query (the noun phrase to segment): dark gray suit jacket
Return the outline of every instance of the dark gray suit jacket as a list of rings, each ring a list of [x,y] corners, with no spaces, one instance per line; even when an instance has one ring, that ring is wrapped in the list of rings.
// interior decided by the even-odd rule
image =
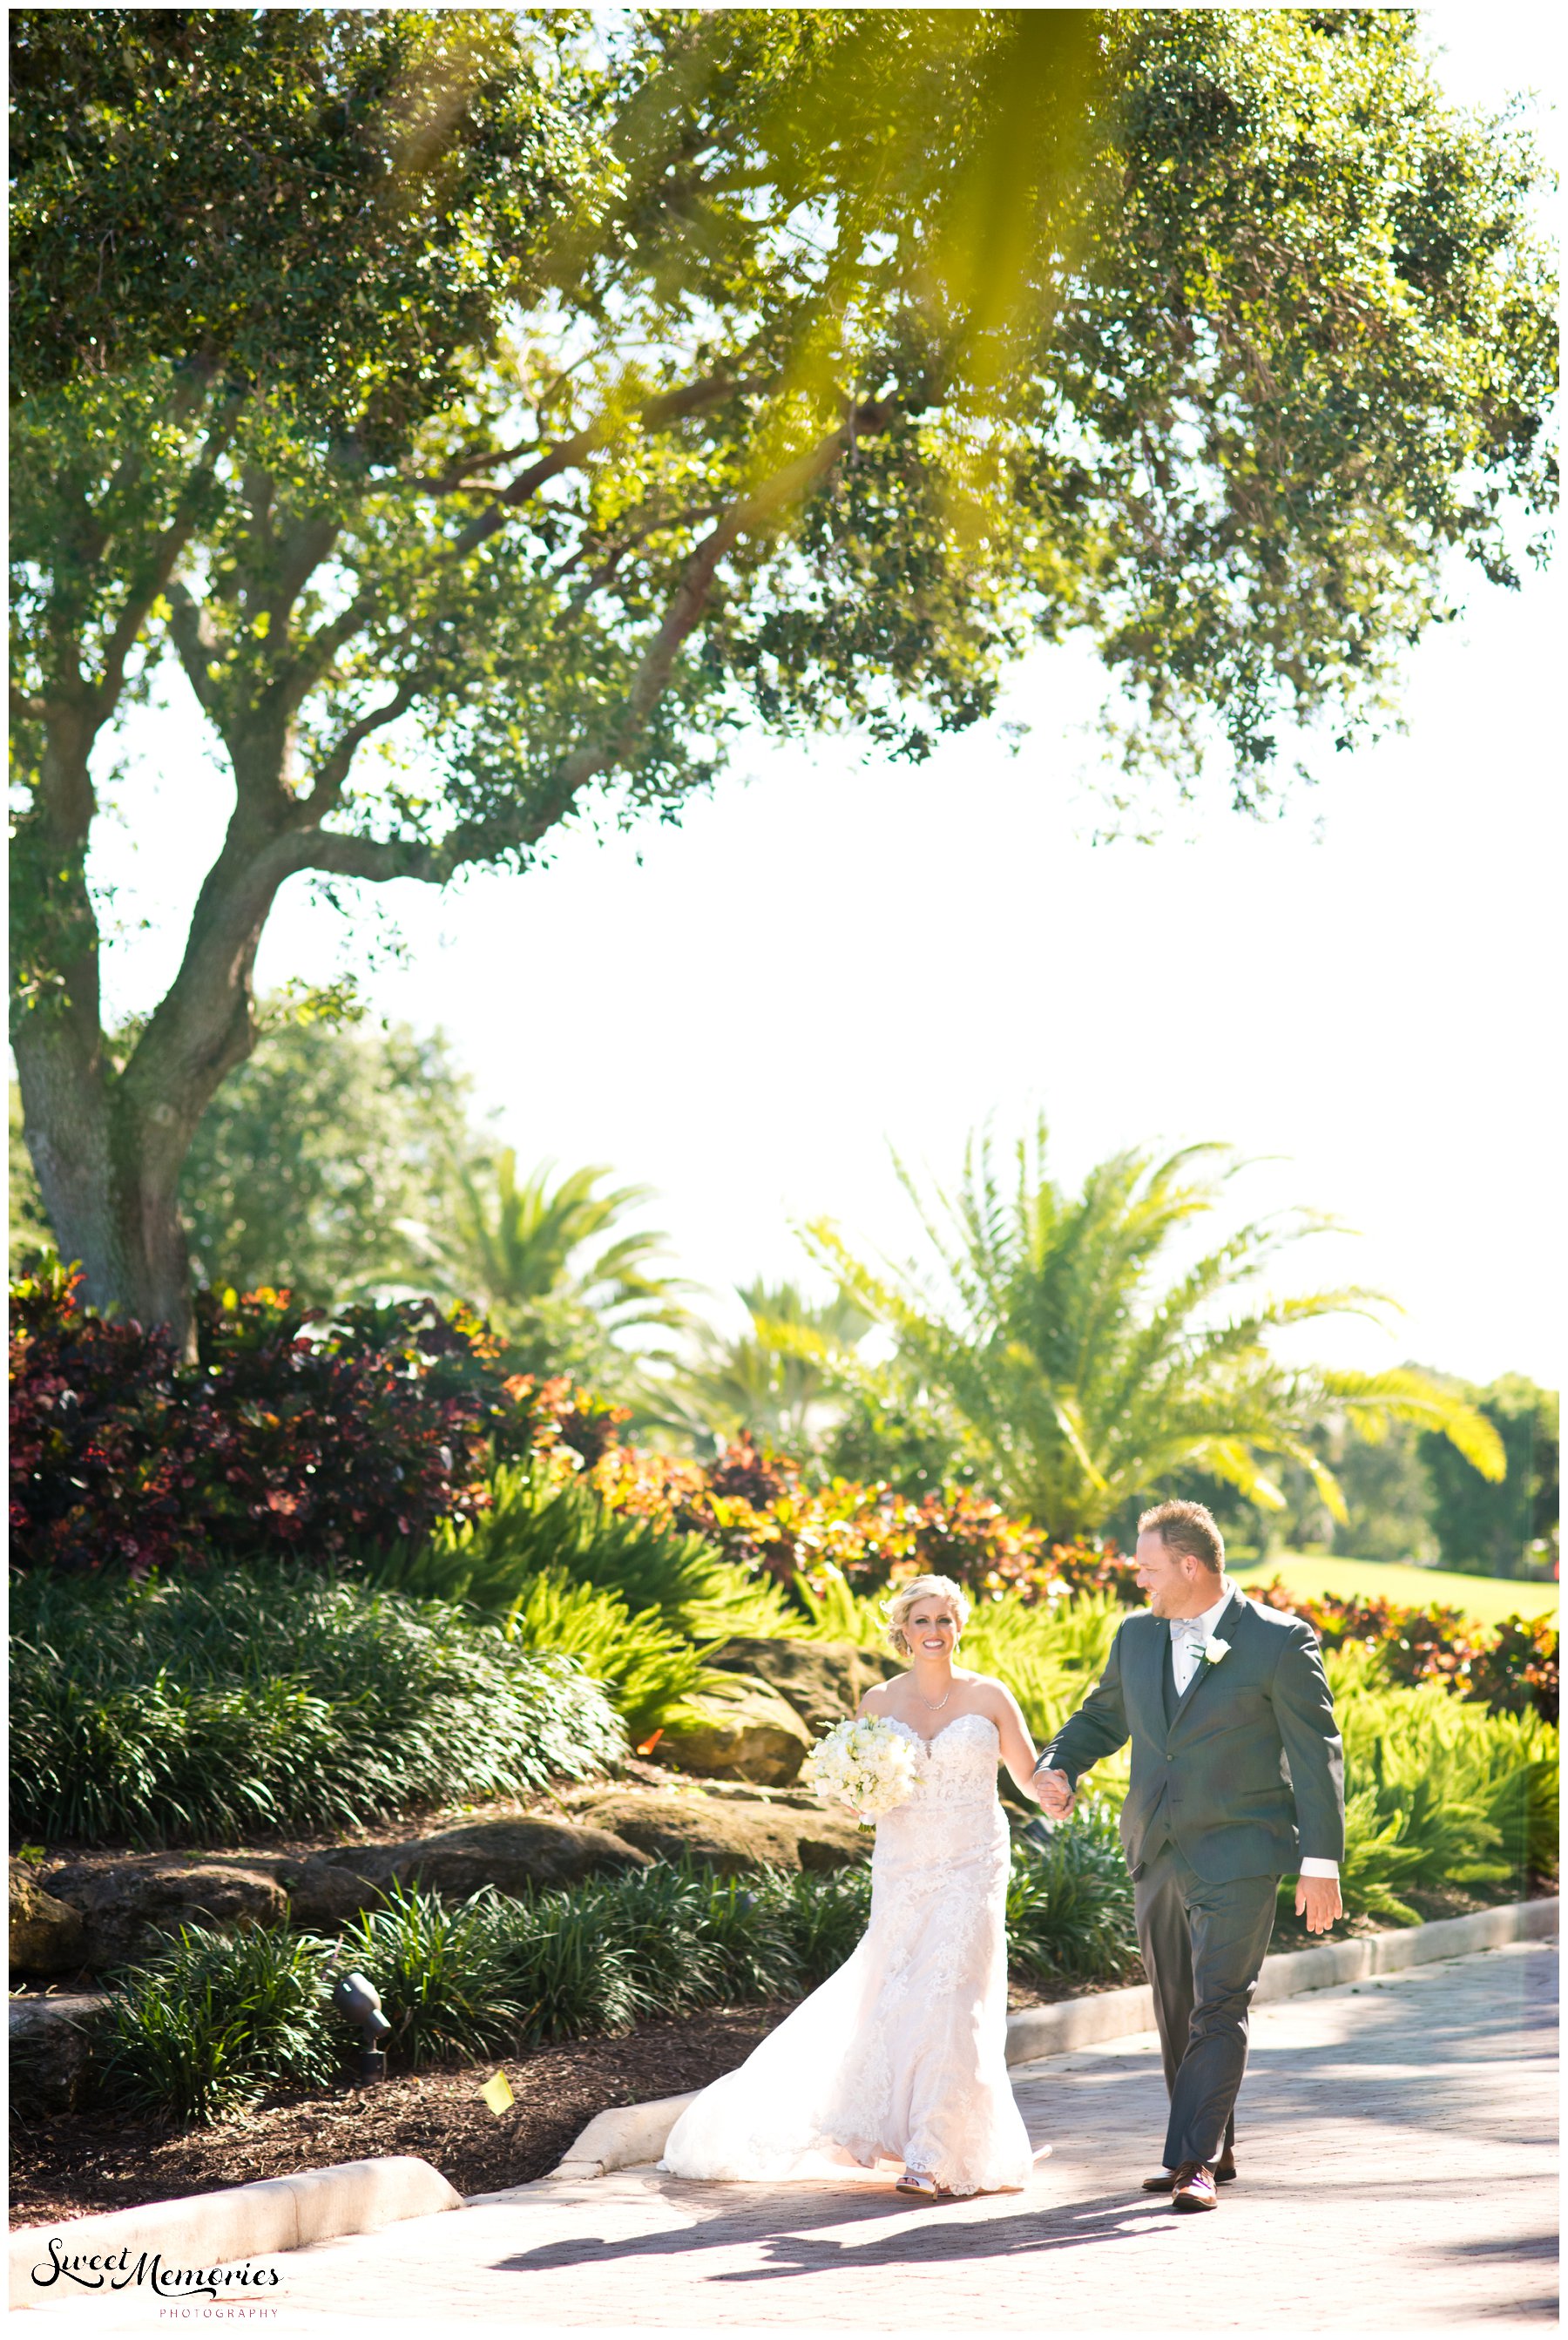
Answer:
[[[1200,1665],[1167,1726],[1164,1691],[1169,1625],[1146,1611],[1131,1615],[1119,1627],[1099,1684],[1055,1735],[1041,1761],[1077,1780],[1092,1764],[1132,1740],[1131,1781],[1119,1826],[1134,1878],[1144,1865],[1146,1840],[1169,1835],[1191,1867],[1208,1882],[1295,1872],[1300,1857],[1343,1860],[1345,1842],[1343,1748],[1315,1638],[1305,1621],[1234,1594],[1214,1631],[1231,1645],[1217,1665]]]

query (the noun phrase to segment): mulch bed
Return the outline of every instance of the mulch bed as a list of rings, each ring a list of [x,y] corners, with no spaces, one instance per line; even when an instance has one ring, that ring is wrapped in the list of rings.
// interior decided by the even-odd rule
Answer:
[[[211,2127],[179,2129],[87,2110],[12,2130],[11,2224],[30,2226],[278,2176],[372,2156],[415,2154],[432,2163],[463,2195],[499,2190],[547,2174],[592,2116],[607,2107],[671,2096],[706,2085],[745,2059],[783,2009],[718,2009],[689,2020],[649,2025],[624,2038],[567,2042],[501,2063],[517,2102],[497,2118],[478,2094],[496,2063],[428,2071],[330,2097],[279,2094]]]
[[[279,2093],[211,2127],[183,2129],[89,2109],[35,2124],[12,2123],[11,2225],[28,2226],[251,2182],[372,2156],[415,2154],[431,2162],[464,2195],[501,2189],[548,2174],[593,2115],[607,2108],[675,2095],[706,2085],[741,2062],[789,2008],[779,2007],[716,2009],[684,2020],[646,2025],[625,2038],[567,2042],[501,2062],[517,2101],[503,2117],[493,2116],[478,2093],[496,2062],[399,2076],[362,2092],[346,2088],[332,2097]],[[1011,2007],[1038,2006],[1084,1993],[1085,1985],[1019,1982],[1009,1988]]]

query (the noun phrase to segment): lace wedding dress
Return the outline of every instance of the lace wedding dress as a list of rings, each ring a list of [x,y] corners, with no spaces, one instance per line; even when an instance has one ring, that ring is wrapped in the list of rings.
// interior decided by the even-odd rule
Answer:
[[[902,1721],[918,1748],[918,1780],[911,1798],[877,1824],[868,1929],[846,1963],[768,2037],[741,2067],[703,2089],[674,2126],[660,2169],[686,2178],[775,2180],[890,2158],[925,2171],[957,2195],[1024,2186],[1031,2172],[1031,2148],[1005,2068],[1007,1982],[1005,1915],[1010,1843],[996,1786],[999,1734],[987,1717],[960,1715],[928,1742]]]

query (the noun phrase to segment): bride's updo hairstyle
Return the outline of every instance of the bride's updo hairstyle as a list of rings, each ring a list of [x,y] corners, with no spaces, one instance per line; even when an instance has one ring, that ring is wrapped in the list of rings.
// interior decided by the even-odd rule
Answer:
[[[932,1595],[946,1600],[953,1608],[960,1636],[969,1618],[971,1604],[962,1589],[948,1576],[926,1573],[901,1585],[882,1606],[888,1639],[894,1651],[900,1655],[911,1654],[903,1626],[918,1602]]]

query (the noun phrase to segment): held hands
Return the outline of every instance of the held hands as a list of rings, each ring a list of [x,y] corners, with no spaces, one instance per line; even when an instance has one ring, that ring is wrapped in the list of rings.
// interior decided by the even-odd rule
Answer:
[[[1295,1898],[1295,1913],[1304,1917],[1309,1933],[1325,1933],[1344,1912],[1338,1879],[1335,1878],[1304,1877],[1297,1879]]]
[[[1063,1820],[1070,1815],[1076,1804],[1076,1793],[1065,1773],[1059,1770],[1037,1769],[1035,1774],[1036,1790],[1046,1816],[1055,1821]]]

